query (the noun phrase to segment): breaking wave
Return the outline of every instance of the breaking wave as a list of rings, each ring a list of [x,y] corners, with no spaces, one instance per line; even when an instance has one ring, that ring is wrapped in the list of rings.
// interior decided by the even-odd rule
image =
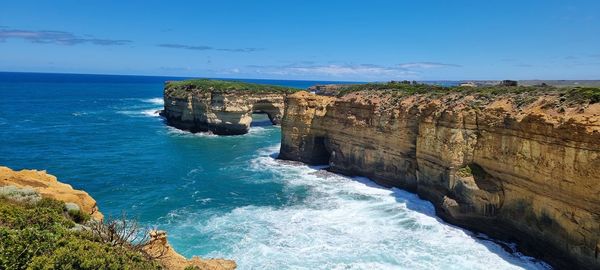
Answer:
[[[173,211],[172,215],[179,218],[186,217],[170,232],[190,238],[210,236],[210,241],[220,243],[222,247],[205,255],[211,257],[224,257],[236,260],[240,269],[487,269],[548,269],[548,264],[520,254],[507,252],[500,245],[477,236],[468,231],[446,224],[435,216],[434,208],[429,202],[419,199],[416,195],[397,189],[383,188],[366,178],[358,177],[350,178],[328,172],[319,167],[313,167],[293,162],[280,161],[273,158],[279,149],[277,145],[257,151],[256,157],[250,160],[246,170],[257,173],[269,172],[275,177],[267,180],[281,183],[292,191],[302,187],[308,194],[305,200],[279,207],[250,205],[236,208],[229,212],[206,217],[206,213],[196,213],[189,210]],[[258,183],[266,180],[257,178]]]

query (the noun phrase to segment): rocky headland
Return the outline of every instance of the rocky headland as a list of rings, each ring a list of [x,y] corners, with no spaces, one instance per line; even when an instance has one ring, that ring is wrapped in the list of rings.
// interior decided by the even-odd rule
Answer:
[[[283,114],[285,97],[290,93],[297,91],[297,89],[282,87],[230,81],[224,81],[200,79],[200,80],[175,81],[165,83],[164,94],[164,109],[161,114],[171,126],[193,132],[211,132],[218,135],[238,135],[247,133],[251,124],[253,113],[266,113],[273,124],[279,125]]]
[[[59,182],[56,177],[43,171],[31,170],[14,171],[9,168],[0,166],[0,269],[41,269],[53,264],[66,268],[81,269],[163,269],[178,270],[189,269],[212,270],[231,270],[237,268],[234,261],[222,259],[204,259],[197,257],[188,260],[173,249],[169,244],[164,231],[151,231],[146,241],[139,243],[127,242],[131,234],[142,231],[130,231],[126,228],[119,228],[119,223],[110,222],[106,223],[93,198],[84,191],[73,189],[70,185]]]
[[[314,89],[326,95],[300,92],[287,96],[285,112],[282,122],[282,142],[279,158],[314,164],[328,164],[331,171],[349,175],[366,176],[383,185],[411,190],[435,205],[438,215],[450,223],[488,234],[493,237],[518,243],[521,250],[547,261],[557,268],[570,269],[600,269],[600,90],[596,88],[519,87],[496,86],[484,87],[443,87],[393,82],[395,83],[322,87]]]

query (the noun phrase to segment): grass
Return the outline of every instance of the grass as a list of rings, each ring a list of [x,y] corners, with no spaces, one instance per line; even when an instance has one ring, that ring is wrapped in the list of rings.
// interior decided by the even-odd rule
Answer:
[[[128,245],[116,245],[86,230],[80,230],[76,224],[86,222],[90,217],[72,210],[68,211],[63,202],[45,198],[35,203],[19,202],[0,197],[0,269],[160,269],[160,265],[144,254]]]
[[[553,94],[560,95],[566,101],[577,103],[600,103],[600,88],[594,87],[574,87],[535,86],[482,86],[478,87],[458,86],[448,87],[444,86],[405,82],[391,82],[384,83],[374,83],[350,85],[341,86],[337,90],[337,96],[343,96],[355,92],[365,92],[373,94],[397,96],[422,95],[436,97],[454,93],[465,95],[474,95],[490,97],[505,95],[518,95],[522,96],[524,102],[535,100],[531,97],[547,94]]]
[[[355,92],[365,92],[378,95],[389,95],[398,97],[412,95],[423,95],[433,97],[438,97],[449,94],[456,93],[463,95],[475,95],[487,97],[492,97],[504,95],[519,95],[519,105],[524,105],[534,100],[533,97],[546,94],[553,94],[560,95],[564,101],[581,104],[586,103],[600,103],[600,87],[558,87],[542,85],[532,86],[482,86],[478,87],[458,86],[449,87],[404,81],[392,81],[385,83],[371,83],[339,86],[335,91],[339,97]],[[174,97],[186,97],[189,93],[216,92],[229,92],[276,93],[292,93],[301,90],[295,88],[242,82],[238,81],[231,81],[203,79],[180,81],[170,81],[165,84],[165,94]]]
[[[264,93],[291,93],[302,90],[294,88],[278,86],[250,83],[235,81],[214,80],[208,79],[193,79],[195,80],[174,81],[170,81],[165,84],[165,94],[177,97],[185,97],[188,93],[193,92],[241,92]]]

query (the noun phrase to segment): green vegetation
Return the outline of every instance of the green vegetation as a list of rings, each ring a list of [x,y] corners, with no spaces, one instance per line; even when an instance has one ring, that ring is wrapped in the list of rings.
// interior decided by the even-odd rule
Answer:
[[[33,203],[25,202],[19,202],[0,197],[0,269],[160,269],[160,266],[144,253],[136,245],[119,238],[109,240],[105,237],[99,237],[98,235],[110,235],[111,229],[104,224],[93,221],[86,223],[85,227],[81,223],[88,221],[90,216],[73,210],[68,212],[63,202],[45,198]]]
[[[363,92],[376,92],[380,94],[389,94],[395,96],[405,96],[417,94],[425,95],[435,97],[453,93],[459,93],[465,95],[476,95],[492,97],[502,95],[527,95],[530,97],[533,95],[556,94],[563,96],[570,101],[596,103],[600,102],[600,88],[588,87],[555,87],[546,85],[528,86],[481,86],[477,87],[461,86],[448,87],[436,85],[431,85],[405,81],[399,82],[394,81],[385,83],[372,83],[340,86],[337,90],[337,96],[343,96],[349,93],[360,91]]]
[[[235,81],[229,81],[205,79],[193,79],[195,80],[175,81],[170,81],[165,84],[165,93],[170,96],[179,97],[185,97],[187,93],[194,92],[235,92],[246,91],[256,93],[290,93],[300,91],[300,89],[279,86],[258,84]]]
[[[586,87],[574,87],[576,88],[571,88],[567,93],[568,97],[573,100],[589,100],[591,104],[592,103],[599,103],[600,101],[600,88]]]
[[[461,168],[456,171],[456,175],[460,177],[468,177],[473,176],[472,170],[470,166],[466,166]]]
[[[471,177],[480,178],[485,177],[486,173],[484,169],[483,168],[476,164],[470,164],[466,166],[461,168],[460,168],[456,171],[456,175],[460,177]]]

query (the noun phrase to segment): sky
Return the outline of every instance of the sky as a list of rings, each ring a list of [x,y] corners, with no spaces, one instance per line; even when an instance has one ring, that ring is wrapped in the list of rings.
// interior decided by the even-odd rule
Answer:
[[[234,78],[328,80],[359,81],[416,80],[559,79],[600,79],[600,1],[596,0],[488,0],[352,1],[271,0],[207,1],[60,1],[0,0],[0,71],[153,75]]]

